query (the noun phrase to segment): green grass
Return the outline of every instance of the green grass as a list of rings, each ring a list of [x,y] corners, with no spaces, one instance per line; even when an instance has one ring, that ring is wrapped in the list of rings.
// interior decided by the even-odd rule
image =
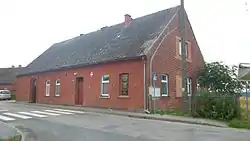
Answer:
[[[250,114],[249,116],[250,112],[250,97],[248,100],[248,117],[247,114],[246,107],[247,107],[246,103],[246,99],[243,97],[241,97],[240,100],[240,105],[241,109],[240,114],[241,112],[241,116],[240,118],[234,119],[230,121],[229,120],[228,126],[234,128],[250,129]]]
[[[157,109],[156,114],[164,115],[168,115],[181,116],[189,116],[189,114],[185,112],[175,109],[170,109],[168,110],[158,110]],[[155,112],[151,111],[152,114],[155,114],[153,113]]]
[[[16,135],[18,136],[11,137],[7,139],[1,139],[0,137],[0,141],[21,141],[21,137],[22,139],[21,135]]]
[[[250,129],[250,120],[244,119],[235,119],[231,120],[228,124],[229,127],[235,128]]]

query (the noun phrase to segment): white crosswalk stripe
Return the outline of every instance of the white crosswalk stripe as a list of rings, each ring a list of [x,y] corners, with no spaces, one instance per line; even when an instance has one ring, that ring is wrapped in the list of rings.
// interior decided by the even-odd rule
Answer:
[[[75,113],[66,112],[53,110],[45,110],[43,111],[49,112],[62,114],[66,114],[71,115],[69,114],[73,114]]]
[[[48,115],[55,116],[59,116],[60,114],[53,113],[41,111],[30,111],[33,113],[43,114]]]
[[[24,119],[39,118],[45,118],[49,116],[53,116],[66,115],[81,114],[85,113],[83,111],[79,111],[64,109],[54,109],[38,110],[30,111],[14,112],[6,112],[9,111],[4,109],[1,111],[0,109],[0,121],[12,121],[20,119]]]
[[[0,115],[0,120],[7,121],[14,121],[16,119],[12,118],[6,116]]]
[[[40,117],[47,117],[47,116],[34,113],[26,112],[18,112],[18,113],[31,116]]]
[[[81,111],[70,110],[64,109],[52,109],[54,110],[66,112],[75,113],[83,114],[85,112]]]
[[[5,109],[1,109],[3,110],[0,110],[0,112],[7,112],[9,110]]]
[[[5,115],[11,116],[23,119],[29,119],[33,117],[21,115],[20,114],[10,113],[2,113]]]

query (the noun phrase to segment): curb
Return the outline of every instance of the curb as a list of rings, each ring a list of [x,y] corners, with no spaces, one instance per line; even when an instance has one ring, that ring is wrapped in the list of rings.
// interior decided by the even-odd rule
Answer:
[[[148,114],[144,115],[139,115],[135,113],[136,114],[123,112],[113,112],[110,110],[105,111],[95,110],[86,109],[83,107],[70,107],[59,105],[48,105],[36,103],[34,103],[16,102],[17,103],[28,105],[32,104],[32,105],[45,107],[56,108],[63,108],[71,110],[78,110],[83,111],[87,114],[98,114],[115,115],[119,116],[135,118],[142,119],[148,119],[153,120],[166,121],[182,123],[192,124],[199,125],[213,126],[214,127],[228,128],[228,126],[224,125],[215,124],[199,121],[198,122],[196,118],[195,121],[181,120],[182,119],[172,118],[156,117]]]
[[[114,115],[128,117],[142,119],[148,119],[152,120],[167,121],[171,122],[184,123],[198,125],[203,125],[216,127],[227,128],[229,127],[226,126],[219,125],[207,123],[205,122],[191,121],[176,119],[172,119],[160,117],[155,117],[148,115],[140,115],[120,113],[108,112],[99,112],[89,111],[83,110],[89,113],[97,113],[111,115],[109,114]],[[67,108],[72,110],[74,109],[72,108]]]
[[[7,126],[17,131],[20,136],[21,134],[21,141],[25,141],[25,136],[23,132],[22,132],[17,128],[13,125],[2,122],[0,122]],[[17,136],[17,135],[16,134],[16,136]]]

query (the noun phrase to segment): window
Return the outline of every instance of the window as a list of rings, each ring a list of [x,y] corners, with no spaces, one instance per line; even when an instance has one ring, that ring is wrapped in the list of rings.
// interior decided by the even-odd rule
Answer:
[[[45,87],[46,87],[45,91],[45,95],[48,96],[50,96],[50,80],[47,80],[45,83]]]
[[[187,92],[188,96],[192,96],[192,80],[189,76],[189,78],[187,78]]]
[[[55,96],[60,96],[60,80],[56,80],[55,85]]]
[[[119,76],[120,80],[120,95],[123,96],[128,96],[128,92],[129,82],[129,74],[125,73],[124,74],[120,74],[120,78]]]
[[[179,42],[179,46],[178,44],[179,50],[179,54],[181,57],[182,54],[181,41],[180,39]],[[186,56],[184,57],[188,57],[188,44],[189,43],[185,42],[185,48]]]
[[[161,75],[161,95],[164,96],[168,96],[168,75]]]
[[[101,82],[101,96],[107,96],[108,98],[109,94],[109,75],[104,75],[103,77],[102,75]]]

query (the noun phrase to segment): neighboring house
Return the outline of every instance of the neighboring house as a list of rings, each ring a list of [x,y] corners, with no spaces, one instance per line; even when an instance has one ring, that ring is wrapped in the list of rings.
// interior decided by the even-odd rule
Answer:
[[[16,78],[17,74],[23,71],[24,71],[25,68],[20,66],[18,67],[4,68],[0,68],[0,90],[5,89],[7,89],[11,91],[15,91],[16,90],[15,86]]]
[[[112,26],[101,28],[100,30],[86,34],[82,34],[77,37],[57,43],[53,45],[27,66],[28,71],[18,76],[17,83],[17,100],[42,103],[60,104],[77,105],[135,110],[148,108],[150,99],[148,97],[150,82],[150,63],[152,66],[152,72],[157,72],[157,80],[156,87],[160,88],[161,96],[157,103],[158,108],[176,108],[180,107],[182,97],[181,90],[181,62],[179,42],[179,25],[178,20],[179,10],[179,6],[154,13],[140,18],[132,19],[130,15],[126,14],[124,22]],[[203,68],[204,64],[203,57],[198,45],[189,21],[186,15],[187,74],[188,76],[188,89],[191,94],[195,93],[197,74],[199,70]],[[153,55],[152,63],[150,61]]]

